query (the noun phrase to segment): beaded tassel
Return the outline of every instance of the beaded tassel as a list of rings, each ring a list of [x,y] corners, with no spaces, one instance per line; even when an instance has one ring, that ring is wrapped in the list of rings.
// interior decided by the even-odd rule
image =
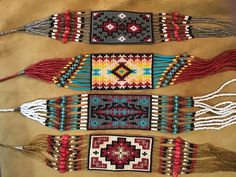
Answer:
[[[71,58],[59,59],[50,59],[41,61],[26,68],[13,76],[8,77],[1,79],[0,78],[0,82],[3,81],[10,79],[14,77],[25,75],[26,76],[47,82],[56,84],[59,87],[69,88],[75,90],[90,90],[90,77],[91,79],[90,72],[90,56],[88,55],[82,55],[84,56],[79,56]]]
[[[69,88],[75,90],[90,90],[90,72],[91,68],[90,59],[90,55],[86,55],[82,56],[79,56],[75,58],[72,58],[72,59],[63,69],[58,76],[54,76],[52,80],[57,86],[62,87]]]
[[[209,75],[214,74],[228,70],[236,70],[236,55],[235,50],[228,50],[223,52],[217,56],[210,59],[206,60],[196,57],[184,54],[179,56],[161,56],[157,54],[154,54],[153,73],[153,83],[156,88],[164,87],[175,84],[193,80],[194,79],[201,78]],[[222,68],[225,67],[225,69]]]
[[[157,88],[164,87],[174,84],[175,79],[179,74],[180,72],[188,67],[192,61],[191,58],[193,58],[193,56],[186,55],[174,56],[163,56],[156,54],[154,54],[153,73],[153,83],[156,87]]]
[[[63,41],[65,44],[67,41],[86,42],[104,44],[112,43],[113,44],[136,43],[144,43],[163,42],[188,40],[193,38],[224,37],[235,36],[235,30],[233,27],[233,22],[229,20],[226,20],[209,17],[194,17],[183,15],[177,12],[169,13],[162,13],[156,14],[139,12],[105,11],[94,11],[90,12],[72,11],[67,10],[63,13],[54,14],[49,17],[23,26],[19,28],[0,33],[1,36],[17,32],[25,32],[37,35],[46,36],[54,39]]]
[[[65,43],[68,41],[82,42],[83,40],[87,40],[88,36],[87,34],[89,30],[89,14],[84,12],[79,11],[77,12],[73,12],[68,10],[64,13],[54,14],[47,18],[25,25],[22,27],[5,32],[0,33],[0,35],[4,35],[16,32],[24,32],[36,35],[47,36],[53,39],[60,40],[64,42]]]
[[[218,37],[228,37],[234,35],[235,35],[235,29],[233,29],[233,25],[232,22],[214,18],[210,17],[196,17],[186,16],[176,12],[173,13],[161,13],[155,17],[155,14],[154,17],[154,26],[156,22],[158,24],[160,29],[156,29],[156,31],[154,27],[154,33],[157,37],[156,36],[157,41],[166,42],[173,41],[177,41],[179,42],[184,40],[188,40],[194,38]],[[207,25],[210,24],[214,27],[206,27],[203,25]]]
[[[0,79],[0,82],[19,76],[23,75],[55,84],[59,87],[69,88],[75,90],[104,90],[127,89],[151,89],[159,88],[204,77],[221,72],[236,69],[236,50],[228,50],[213,58],[208,60],[206,60],[185,54],[176,56],[164,56],[156,54],[99,54],[81,55],[72,58],[43,60],[30,66],[16,74]]]
[[[171,175],[175,177],[179,174],[187,174],[192,173],[194,172],[194,168],[197,160],[196,159],[198,155],[197,153],[198,151],[198,146],[197,144],[193,144],[183,140],[180,138],[173,139],[165,138],[161,138],[160,155],[160,159],[159,164],[160,162],[159,169],[159,173],[167,175]]]
[[[20,111],[22,114],[31,119],[37,121],[45,126],[62,131],[67,130],[94,130],[117,129],[127,129],[150,130],[176,134],[179,133],[197,130],[205,130],[210,129],[215,130],[219,130],[225,127],[236,123],[236,119],[235,115],[236,111],[236,103],[232,101],[226,101],[211,105],[206,102],[215,98],[226,97],[235,97],[236,93],[219,93],[224,87],[236,81],[235,78],[225,83],[217,90],[210,94],[198,97],[193,97],[146,95],[129,95],[87,94],[67,96],[49,99],[42,99],[26,103],[15,109],[0,109],[0,112],[7,112]]]
[[[36,137],[27,145],[15,146],[0,144],[0,147],[6,148],[18,151],[37,159],[41,160],[47,166],[63,173],[71,171],[87,170],[124,171],[139,171],[143,172],[150,168],[150,172],[159,173],[176,177],[180,174],[226,171],[236,172],[235,161],[236,153],[232,151],[214,146],[210,144],[194,144],[179,138],[152,137],[129,136],[115,135],[82,135],[78,136],[74,135],[40,135]],[[106,153],[106,158],[103,157]]]

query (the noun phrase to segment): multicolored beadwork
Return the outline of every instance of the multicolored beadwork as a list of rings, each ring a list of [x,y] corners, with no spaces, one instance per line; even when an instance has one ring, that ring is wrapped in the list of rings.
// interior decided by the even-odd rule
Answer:
[[[164,132],[174,133],[174,134],[193,130],[194,126],[194,112],[183,112],[181,108],[189,108],[195,106],[192,97],[181,97],[175,96],[175,97],[148,95],[103,95],[83,94],[79,95],[65,96],[53,99],[45,100],[43,102],[37,102],[38,106],[43,105],[46,105],[45,110],[40,109],[40,113],[35,108],[35,114],[40,114],[45,126],[63,131],[64,130],[75,130],[79,129],[84,130],[127,129],[154,130]],[[34,104],[33,108],[37,107],[34,102],[27,104]]]
[[[81,155],[83,144],[83,136],[71,136],[67,135],[57,136],[49,135],[45,138],[47,138],[47,144],[48,154],[55,160],[48,160],[50,159],[45,160],[46,165],[52,168],[53,168],[61,173],[64,173],[70,171],[81,170],[83,161],[79,160],[82,158],[82,153]]]
[[[70,11],[68,10],[63,13],[54,14],[47,18],[22,26],[22,27],[0,33],[1,36],[17,32],[25,32],[43,36],[47,36],[53,39],[60,40],[65,43],[69,41],[82,42],[89,42],[92,44],[110,44],[145,43],[163,42],[188,40],[194,38],[221,37],[227,37],[236,35],[233,22],[229,20],[207,17],[194,17],[183,15],[177,12],[169,13],[162,13],[156,14],[144,12],[118,11],[109,10],[85,12],[79,11]]]
[[[0,109],[0,112],[19,111],[28,118],[36,121],[50,128],[58,129],[62,131],[67,130],[104,130],[109,129],[113,130],[118,129],[127,129],[146,130],[159,131],[165,133],[170,133],[175,134],[189,131],[210,129],[217,130],[236,123],[235,115],[235,103],[231,101],[222,101],[214,105],[209,105],[206,101],[213,99],[218,99],[222,97],[230,96],[235,97],[235,93],[219,93],[225,86],[236,81],[236,78],[225,83],[216,91],[207,95],[196,97],[167,96],[161,95],[138,95],[104,94],[87,94],[66,96],[48,99],[41,99],[22,104],[18,109]]]
[[[170,138],[154,136],[138,136],[134,135],[130,136],[123,135],[107,134],[79,135],[44,135],[46,134],[35,137],[29,144],[22,146],[17,146],[5,145],[0,143],[0,147],[12,149],[21,152],[34,158],[39,159],[48,166],[62,173],[72,171],[89,170],[97,170],[121,172],[121,171],[138,172],[149,172],[158,173],[170,176],[176,177],[181,174],[197,173],[223,171],[234,171],[236,153],[227,149],[216,147],[208,143],[199,145],[191,143],[180,138]],[[225,165],[230,165],[230,168],[224,168]]]
[[[161,143],[159,157],[160,155],[159,168],[159,173],[167,175],[171,175],[174,177],[178,176],[178,174],[187,174],[192,173],[194,172],[194,168],[197,160],[198,145],[191,143],[187,142],[180,138],[173,139],[165,138],[161,138]]]
[[[127,12],[121,11],[122,12],[116,11],[91,11],[91,26],[90,43],[102,44],[103,43],[109,44],[124,43],[153,43],[154,41],[152,21],[152,13]]]
[[[78,129],[85,130],[87,129],[87,102],[88,98],[86,94],[84,95],[76,95],[60,97],[55,99],[51,99],[46,101],[47,109],[47,118],[44,124],[50,128],[55,128],[62,131],[65,130],[74,130]]]
[[[97,170],[120,171],[145,171],[147,172],[151,171],[152,153],[153,139],[150,137],[143,137],[121,136],[97,135],[90,135],[90,145],[88,161],[88,170]]]
[[[105,90],[114,89],[148,89],[153,88],[152,81],[152,72],[153,54],[93,54],[91,58],[92,58],[92,90],[98,90],[107,89]]]
[[[83,56],[78,56],[74,58],[71,59],[66,66],[62,68],[62,69],[58,75],[53,77],[53,81],[58,87],[62,87],[69,88],[75,90],[90,90],[90,86],[91,82],[90,80],[91,76],[90,69],[91,71],[91,62],[90,55],[85,55]]]
[[[87,128],[88,130],[121,129],[135,129],[150,130],[151,126],[151,96],[146,95],[140,96],[142,95],[89,95],[88,110],[88,123]]]
[[[43,60],[36,63],[15,74],[0,79],[0,82],[19,76],[26,76],[51,83],[55,84],[59,87],[69,88],[75,90],[114,90],[118,89],[122,90],[139,89],[152,89],[164,87],[171,85],[188,81],[225,71],[235,70],[235,64],[236,50],[228,50],[211,59],[206,60],[185,54],[174,56],[165,56],[157,54],[145,53],[117,53],[95,54],[80,55],[72,58],[60,58]]]

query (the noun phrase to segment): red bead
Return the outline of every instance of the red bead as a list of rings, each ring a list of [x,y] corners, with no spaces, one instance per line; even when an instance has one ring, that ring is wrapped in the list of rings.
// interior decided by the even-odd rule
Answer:
[[[62,139],[61,142],[63,144],[68,143],[68,139]]]
[[[60,137],[63,139],[68,140],[70,136],[66,134],[65,134]]]
[[[59,161],[66,161],[68,159],[62,156],[60,156]]]
[[[66,26],[65,29],[66,31],[70,31],[70,27]]]
[[[172,176],[173,174],[173,177],[178,177],[178,173],[177,172],[173,172]]]
[[[69,30],[65,30],[65,32],[64,33],[68,35],[70,32]]]
[[[178,31],[174,31],[174,35],[177,36],[179,35]]]
[[[66,15],[65,18],[66,21],[69,21],[70,20],[70,16],[68,15]]]
[[[68,144],[62,144],[63,149],[64,148],[68,148]]]
[[[68,36],[68,35],[64,33],[62,36],[64,37],[62,38],[67,38]]]
[[[181,144],[181,142],[175,142],[175,144],[176,146],[180,146]]]
[[[180,160],[180,155],[176,154],[175,154],[174,158],[176,159],[174,160]]]
[[[67,148],[68,144],[68,141],[66,140],[62,140],[61,143],[63,147],[66,146]]]
[[[66,153],[67,149],[63,147],[60,147],[59,150],[60,153]]]
[[[182,141],[183,140],[179,137],[178,137],[174,140],[177,142],[181,143]]]
[[[175,165],[179,165],[180,162],[179,161],[175,161],[174,163]]]
[[[62,156],[60,157],[67,158],[68,153],[61,153],[60,155]]]
[[[176,24],[174,24],[174,27],[177,32],[179,30],[179,26]]]
[[[65,169],[66,166],[61,164],[58,165],[59,169]]]
[[[64,161],[60,161],[59,164],[63,166],[67,165],[66,164],[66,162]]]
[[[62,39],[63,43],[67,43],[68,39],[67,41],[67,38],[64,38]]]
[[[179,14],[177,11],[173,13],[173,16],[177,17]]]
[[[70,14],[70,10],[68,8],[65,12],[65,15],[69,15]]]
[[[64,169],[59,169],[60,174],[61,173],[65,173],[67,171]]]
[[[174,167],[177,166],[181,165],[180,164],[180,160],[176,161],[174,161]]]
[[[179,169],[179,165],[174,165],[173,169],[174,171],[178,171]]]
[[[66,165],[59,164],[58,167],[58,168],[62,170],[66,170]]]
[[[180,151],[175,151],[175,152],[176,155],[180,155],[181,154]]]
[[[176,146],[175,149],[176,151],[180,151],[181,149],[181,147],[180,146]]]

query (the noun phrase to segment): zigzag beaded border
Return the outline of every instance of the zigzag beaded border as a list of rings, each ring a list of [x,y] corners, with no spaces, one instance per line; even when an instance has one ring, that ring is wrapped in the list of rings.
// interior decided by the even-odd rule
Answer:
[[[52,80],[57,86],[62,87],[69,88],[75,90],[104,90],[127,89],[141,89],[156,88],[165,87],[174,84],[176,80],[184,69],[191,65],[191,61],[188,55],[174,56],[164,56],[156,54],[98,54],[94,55],[88,55],[78,56],[71,59],[66,66],[62,69],[58,75],[54,76]],[[135,67],[135,61],[139,59],[143,66]],[[149,64],[148,62],[150,63],[149,70],[144,66]],[[103,80],[105,79],[103,74],[107,74],[106,77],[107,81]],[[112,66],[107,65],[108,60]],[[126,72],[122,76],[120,72]],[[149,62],[150,58],[153,62]],[[147,63],[145,64],[146,59]],[[117,58],[114,60],[112,59]]]
[[[149,128],[144,128],[144,130],[150,130],[173,133],[175,134],[188,131],[192,131],[194,128],[193,122],[194,120],[194,112],[181,112],[179,108],[190,108],[194,106],[192,97],[183,97],[175,96],[171,97],[165,96],[157,96],[153,95],[150,96],[151,106],[150,108],[151,112],[148,119],[150,119],[150,124]],[[89,94],[83,94],[81,95],[76,95],[65,97],[60,97],[56,99],[52,99],[47,101],[47,114],[48,118],[44,124],[50,128],[55,128],[61,130],[78,130],[76,129],[87,130],[88,128],[88,123],[92,117],[88,113],[88,111],[91,112],[91,107],[89,104]],[[89,130],[96,130],[96,128],[91,128],[90,126]],[[132,95],[123,95],[127,97],[131,96],[132,99]],[[112,125],[109,129],[115,129]],[[108,128],[99,128],[99,130],[106,129]],[[118,95],[107,95],[112,97]],[[121,115],[118,111],[116,115]],[[129,129],[127,125],[125,129]],[[111,106],[114,103],[110,102]],[[117,128],[120,129],[121,127]],[[101,113],[102,118],[103,117]]]

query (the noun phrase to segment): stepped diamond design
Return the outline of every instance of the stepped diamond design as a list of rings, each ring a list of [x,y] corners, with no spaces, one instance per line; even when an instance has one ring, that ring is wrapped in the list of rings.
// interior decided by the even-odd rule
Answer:
[[[117,76],[120,80],[124,80],[131,72],[132,74],[132,70],[125,65],[125,64],[126,63],[120,62],[118,66],[114,69],[112,71],[113,74]]]

